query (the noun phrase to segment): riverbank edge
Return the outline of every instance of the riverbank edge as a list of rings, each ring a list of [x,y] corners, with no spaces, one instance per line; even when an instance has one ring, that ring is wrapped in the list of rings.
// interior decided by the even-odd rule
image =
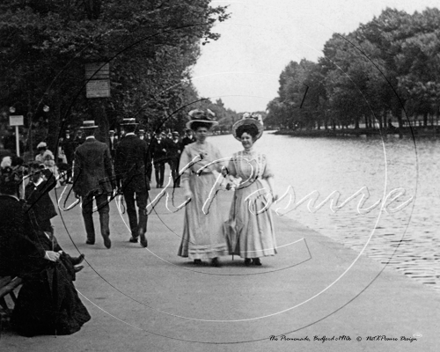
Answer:
[[[400,129],[396,128],[392,129],[339,129],[335,130],[331,129],[309,130],[277,130],[279,131],[269,132],[276,135],[286,135],[298,137],[359,137],[363,136],[370,137],[383,137],[392,136],[404,138],[434,137],[439,139],[440,135],[440,126],[435,126],[433,127],[408,127]]]

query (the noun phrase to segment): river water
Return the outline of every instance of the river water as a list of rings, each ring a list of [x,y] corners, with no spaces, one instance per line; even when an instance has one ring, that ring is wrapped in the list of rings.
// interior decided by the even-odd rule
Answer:
[[[262,138],[254,146],[260,151],[266,153],[276,176],[276,192],[280,196],[287,195],[271,208],[279,211],[277,216],[287,216],[353,249],[392,267],[403,274],[440,292],[440,221],[438,217],[440,208],[440,165],[440,141],[428,139],[413,140],[409,138],[399,139],[393,136],[385,138],[303,138],[280,135],[265,132]],[[242,148],[240,143],[230,135],[210,137],[226,156]],[[338,194],[339,198],[331,210],[330,199],[336,200]],[[295,197],[289,205],[287,193]],[[331,195],[327,202],[322,202]]]

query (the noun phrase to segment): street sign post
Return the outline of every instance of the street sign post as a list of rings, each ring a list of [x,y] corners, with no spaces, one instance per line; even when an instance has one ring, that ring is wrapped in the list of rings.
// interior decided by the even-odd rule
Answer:
[[[9,119],[10,126],[15,126],[16,144],[16,150],[17,156],[20,156],[19,139],[19,126],[21,126],[25,123],[23,122],[24,118],[23,115],[11,115],[10,114]]]

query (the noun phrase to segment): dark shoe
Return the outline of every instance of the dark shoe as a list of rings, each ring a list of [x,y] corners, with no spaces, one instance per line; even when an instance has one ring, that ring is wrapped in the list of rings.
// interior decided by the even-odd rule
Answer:
[[[259,258],[254,258],[253,261],[253,265],[259,266],[263,265],[262,264]]]
[[[133,243],[137,243],[138,241],[138,237],[131,237],[129,240],[129,242]]]
[[[244,263],[244,265],[249,266],[251,263],[251,259],[249,258],[245,258]]]
[[[219,258],[213,258],[211,261],[211,266],[216,267],[220,267],[221,265],[218,259]]]
[[[82,270],[83,268],[84,270],[84,265],[76,265],[75,267],[74,265],[74,269],[75,273],[76,273]]]
[[[200,259],[194,259],[194,264],[198,265],[202,264],[202,260]]]
[[[111,241],[109,237],[110,236],[105,236],[103,238],[104,240],[104,244],[107,249],[110,249],[111,247]]]
[[[90,245],[94,245],[95,243],[95,241],[89,240],[88,240],[87,239],[86,244]]]
[[[140,242],[142,247],[146,248],[148,246],[148,242],[146,238],[144,233],[140,235]]]
[[[82,263],[85,257],[84,253],[79,256],[74,258],[71,258],[71,262],[74,266],[79,264]]]

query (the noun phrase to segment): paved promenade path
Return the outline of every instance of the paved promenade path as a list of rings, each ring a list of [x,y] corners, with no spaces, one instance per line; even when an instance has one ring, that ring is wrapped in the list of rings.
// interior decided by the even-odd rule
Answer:
[[[177,256],[183,224],[183,211],[172,213],[166,209],[164,197],[148,219],[148,249],[128,242],[130,236],[125,224],[128,216],[119,214],[116,202],[111,202],[111,229],[112,249],[106,250],[98,233],[95,246],[87,246],[79,206],[62,214],[65,225],[59,215],[54,222],[57,236],[65,251],[77,256],[77,248],[86,255],[85,269],[78,275],[76,286],[92,317],[79,333],[69,336],[24,338],[7,331],[2,334],[0,341],[0,351],[22,352],[141,351],[161,352],[182,351],[200,352],[211,351],[382,351],[440,351],[440,295],[432,289],[414,281],[312,230],[289,218],[274,216],[279,253],[273,257],[262,258],[263,267],[244,267],[242,258],[222,257],[222,267],[196,266],[186,259]],[[218,217],[227,218],[232,193],[219,192],[223,212]],[[182,199],[183,189],[176,189],[177,205]],[[156,196],[159,190],[153,189],[150,196]],[[99,223],[95,213],[95,227]]]

